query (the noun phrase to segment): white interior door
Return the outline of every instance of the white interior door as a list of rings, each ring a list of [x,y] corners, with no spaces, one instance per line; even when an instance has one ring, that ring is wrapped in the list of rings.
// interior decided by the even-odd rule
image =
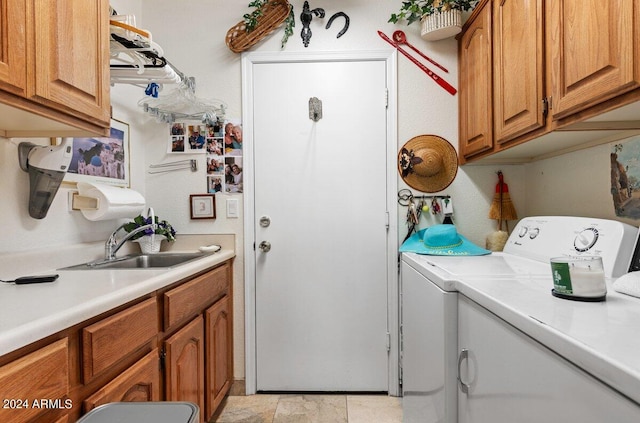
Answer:
[[[386,65],[384,61],[345,61],[266,63],[253,64],[253,168],[254,172],[255,288],[256,383],[257,391],[387,391],[389,387],[388,366],[388,265],[387,162]],[[317,123],[309,118],[309,100],[316,96],[322,103],[322,117]],[[263,240],[271,244],[268,253],[258,247]],[[269,226],[260,226],[259,219],[268,216]]]

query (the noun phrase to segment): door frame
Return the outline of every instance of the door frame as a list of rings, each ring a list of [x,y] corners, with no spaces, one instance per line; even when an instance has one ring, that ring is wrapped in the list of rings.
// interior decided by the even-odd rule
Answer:
[[[397,190],[397,165],[396,160],[398,144],[397,131],[397,50],[377,51],[327,52],[257,52],[243,53],[241,58],[242,80],[242,114],[244,138],[243,143],[244,165],[243,169],[244,213],[243,227],[244,235],[244,284],[245,328],[245,382],[247,395],[255,394],[257,390],[256,343],[256,298],[255,213],[253,131],[253,65],[273,63],[297,63],[363,61],[384,61],[386,66],[387,101],[387,130],[386,134],[387,164],[386,168],[388,225],[387,244],[387,290],[388,294],[387,321],[389,336],[389,354],[388,367],[389,395],[400,396],[399,343],[398,233],[398,215],[395,194]]]

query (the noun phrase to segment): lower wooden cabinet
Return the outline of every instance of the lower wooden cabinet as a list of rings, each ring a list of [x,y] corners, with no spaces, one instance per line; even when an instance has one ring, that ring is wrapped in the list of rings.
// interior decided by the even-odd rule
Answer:
[[[203,317],[199,316],[187,325],[165,341],[165,355],[166,400],[171,401],[187,401],[197,404],[201,410],[200,417],[200,422],[204,422],[204,382],[205,378],[204,357],[204,326]]]
[[[229,294],[220,298],[211,306],[166,340],[164,345],[166,392],[166,399],[170,401],[188,401],[198,404],[200,408],[201,422],[209,421],[229,390],[232,382],[233,374],[233,349],[231,303]],[[209,277],[216,277],[214,273]]]
[[[233,370],[233,332],[231,310],[231,299],[226,295],[215,304],[205,311],[205,343],[207,352],[205,358],[206,381],[205,414],[207,420],[211,418],[231,387]]]
[[[39,420],[46,421],[54,420],[42,416],[45,415],[50,416],[55,409],[63,410],[67,407],[70,388],[69,345],[68,339],[64,338],[41,348],[14,361],[0,367],[0,398],[2,402],[0,409],[0,422],[24,423]]]
[[[87,412],[98,406],[113,402],[161,401],[160,359],[158,349],[156,348],[135,364],[115,378],[115,379],[93,394],[84,401],[84,410]]]
[[[0,396],[5,403],[0,408],[0,422],[24,423],[45,422],[63,423],[76,421],[84,414],[101,405],[113,402],[144,401],[190,401],[200,407],[200,422],[209,421],[229,390],[233,376],[232,276],[230,260],[206,272],[147,295],[127,305],[101,315],[4,356],[0,356]],[[47,402],[40,407],[40,402],[34,406],[35,400]]]

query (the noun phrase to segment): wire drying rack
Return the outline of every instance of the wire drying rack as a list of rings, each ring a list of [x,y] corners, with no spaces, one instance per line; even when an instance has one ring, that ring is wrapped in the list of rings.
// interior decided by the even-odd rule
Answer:
[[[187,76],[165,58],[163,49],[152,40],[152,35],[149,31],[135,27],[135,15],[117,15],[114,10],[110,20],[110,62],[111,84],[126,84],[138,86],[145,89],[145,96],[137,103],[143,110],[160,122],[172,123],[176,121],[185,120],[199,121],[206,124],[213,124],[224,118],[226,106],[222,101],[203,99],[196,96],[195,87],[195,78]],[[167,93],[163,89],[165,84],[175,84],[175,88]]]

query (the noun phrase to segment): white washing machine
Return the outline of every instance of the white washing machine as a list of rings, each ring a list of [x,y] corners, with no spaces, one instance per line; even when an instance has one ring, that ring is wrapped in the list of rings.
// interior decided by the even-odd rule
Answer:
[[[457,295],[456,282],[468,279],[515,279],[548,280],[549,292],[553,286],[549,259],[553,257],[589,255],[600,255],[602,259],[606,278],[614,278],[628,272],[639,229],[621,222],[592,218],[557,216],[523,218],[516,226],[502,252],[483,256],[434,256],[403,252],[401,266],[401,320],[403,415],[405,423],[422,422],[457,422]]]

